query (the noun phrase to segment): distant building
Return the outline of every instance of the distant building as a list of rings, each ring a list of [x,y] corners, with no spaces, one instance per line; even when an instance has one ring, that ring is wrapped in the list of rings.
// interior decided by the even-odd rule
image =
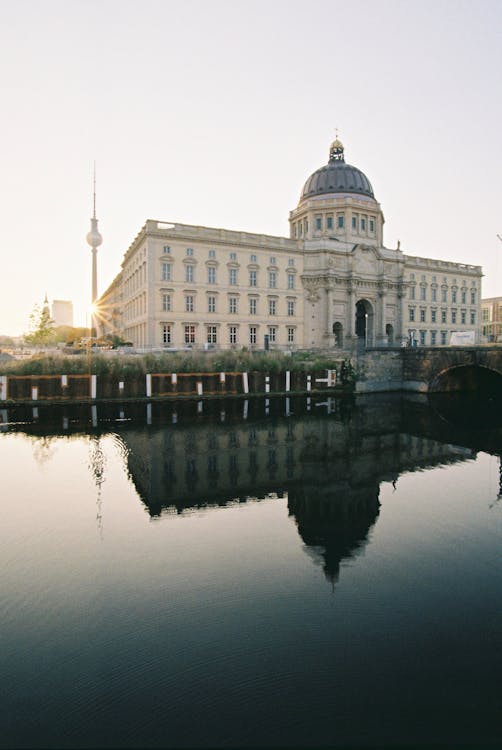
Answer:
[[[502,297],[494,297],[481,300],[481,317],[482,335],[485,341],[490,342],[502,342]]]
[[[329,161],[306,180],[297,206],[290,214],[290,237],[283,237],[148,220],[124,255],[121,270],[99,301],[100,333],[116,333],[140,348],[164,347],[278,349],[336,349],[347,351],[366,346],[398,346],[410,343],[420,346],[448,345],[452,332],[473,331],[479,340],[482,267],[407,255],[399,248],[386,248],[383,243],[384,216],[368,179],[359,169],[345,162],[343,145],[337,138],[330,148]]]
[[[71,301],[63,300],[53,300],[52,305],[52,317],[55,326],[68,326],[73,327],[73,304]]]

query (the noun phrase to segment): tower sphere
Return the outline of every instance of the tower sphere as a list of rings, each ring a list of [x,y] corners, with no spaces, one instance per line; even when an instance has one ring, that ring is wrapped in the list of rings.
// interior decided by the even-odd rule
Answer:
[[[88,244],[92,247],[97,247],[101,245],[103,240],[102,237],[97,228],[97,219],[93,218],[91,220],[91,228],[90,232],[86,236],[86,240]]]

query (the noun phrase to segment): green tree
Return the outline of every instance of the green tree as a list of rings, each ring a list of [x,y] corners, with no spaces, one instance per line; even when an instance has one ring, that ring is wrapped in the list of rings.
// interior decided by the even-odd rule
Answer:
[[[28,333],[23,334],[25,342],[32,345],[46,345],[52,342],[54,335],[54,322],[51,318],[49,308],[46,304],[42,307],[36,303],[29,318],[29,325],[30,329]]]

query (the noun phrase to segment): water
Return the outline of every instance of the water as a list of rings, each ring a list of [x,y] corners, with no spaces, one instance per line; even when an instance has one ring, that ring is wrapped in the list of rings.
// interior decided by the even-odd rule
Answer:
[[[372,396],[351,401],[290,399],[86,407],[19,408],[0,413],[0,469],[3,509],[0,540],[2,562],[0,746],[4,747],[184,747],[442,744],[494,745],[500,741],[501,593],[502,502],[499,498],[502,433],[495,418],[476,426],[474,409],[456,400]]]

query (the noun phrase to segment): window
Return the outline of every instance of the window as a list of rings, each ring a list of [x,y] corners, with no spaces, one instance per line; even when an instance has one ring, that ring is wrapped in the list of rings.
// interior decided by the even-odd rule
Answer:
[[[423,301],[427,300],[426,299],[426,288],[425,286],[421,286],[420,289],[420,299]]]
[[[237,314],[238,297],[230,297],[229,300],[229,313],[232,314]]]
[[[269,300],[269,306],[268,304],[269,310],[269,314],[270,316],[274,316],[276,315],[277,305],[276,300]]]
[[[184,328],[184,340],[185,344],[194,344],[195,342],[195,325],[185,325]]]
[[[409,321],[413,322],[414,320],[415,322],[415,309],[413,308],[409,308]]]
[[[441,301],[444,303],[448,302],[447,301],[447,289],[444,289],[444,287],[441,291]]]
[[[292,300],[287,300],[287,315],[291,317],[295,315],[295,302]]]
[[[270,271],[269,274],[269,288],[276,288],[276,272],[272,271]]]
[[[322,228],[322,217],[320,216],[316,216],[315,219],[315,226],[316,230],[320,231]]]
[[[249,286],[254,287],[258,286],[257,285],[257,271],[253,270],[249,272]]]
[[[327,216],[326,223],[327,229],[332,229],[333,227],[333,217],[331,216]]]
[[[361,232],[366,230],[366,218],[362,217],[360,223]]]
[[[437,321],[437,311],[433,309],[432,311],[431,309],[431,323],[436,323]]]
[[[216,297],[211,295],[207,297],[207,301],[208,311],[210,313],[215,313],[216,311]]]
[[[162,343],[165,344],[171,344],[172,342],[172,329],[171,325],[165,324],[162,327]]]
[[[370,219],[369,222],[369,229],[370,233],[374,233],[374,219]]]
[[[410,273],[410,280],[413,280],[411,281],[415,280],[415,275],[414,273]]]
[[[304,227],[305,235],[307,235],[308,231],[308,221],[306,218],[304,221]]]
[[[452,324],[456,324],[457,320],[457,312],[456,310],[452,310],[451,313],[451,322]]]
[[[163,248],[163,253],[165,254],[169,254],[171,253],[171,249],[170,246],[165,245]]]
[[[256,344],[257,338],[257,327],[255,326],[250,326],[249,331],[249,342],[251,345]]]
[[[466,290],[464,289],[462,289],[461,294],[461,302],[462,304],[466,304]]]
[[[252,315],[256,315],[257,313],[257,299],[255,298],[250,298],[249,301],[249,314]]]
[[[168,263],[162,263],[162,280],[165,281],[171,280],[171,272],[172,264]]]
[[[436,345],[437,341],[437,333],[436,331],[432,331],[430,332],[431,340],[431,345],[434,346]]]
[[[288,290],[291,290],[295,288],[295,278],[294,274],[287,274],[287,286]]]
[[[352,229],[355,230],[357,229],[357,216],[352,216]]]
[[[446,345],[447,332],[442,330],[440,335],[441,337],[441,345]]]
[[[472,305],[476,304],[476,291],[475,289],[471,289],[471,303]]]
[[[171,295],[169,294],[163,294],[162,297],[162,310],[165,311],[171,311]]]
[[[269,265],[274,266],[276,265],[276,257],[271,256],[270,259]]]
[[[457,302],[457,291],[456,289],[452,289],[452,294],[451,292],[452,299],[452,303],[456,304]]]
[[[420,312],[420,322],[425,322],[426,318],[426,311],[425,309],[421,309]]]
[[[431,290],[431,298],[432,302],[437,302],[437,288],[433,287]]]
[[[446,310],[441,310],[441,323],[446,323]]]
[[[276,336],[277,328],[274,326],[270,326],[268,327],[269,341],[271,343],[275,343],[276,341]]]
[[[212,266],[209,266],[207,270],[208,270],[208,284],[215,284],[216,282],[216,268]]]
[[[467,311],[463,310],[461,312],[461,324],[465,325],[466,323],[466,312]]]
[[[189,256],[193,256],[194,253],[193,248],[187,248],[186,251],[186,255]]]
[[[238,269],[233,268],[229,269],[229,285],[237,285],[237,270]]]
[[[470,321],[471,325],[474,325],[476,320],[476,315],[475,311],[471,311],[470,314]]]
[[[410,300],[414,300],[415,298],[415,288],[414,286],[410,286],[409,291],[409,298]]]
[[[217,326],[207,326],[207,342],[209,343],[216,344],[217,342]]]
[[[253,263],[257,263],[257,256],[254,254],[253,253],[250,257],[250,262]]]
[[[230,252],[230,256],[229,254],[230,260],[231,260],[235,261],[237,258],[237,254],[234,252]]]
[[[185,281],[191,284],[194,280],[194,267],[191,265],[187,265],[185,268]]]
[[[338,215],[337,218],[338,228],[342,229],[344,226],[344,216],[342,215]]]
[[[185,298],[185,311],[188,312],[194,312],[194,296],[192,295],[186,295]]]
[[[229,329],[229,340],[230,344],[236,344],[237,342],[237,327],[235,326],[230,326]]]
[[[216,253],[214,249],[210,249],[209,252],[209,258],[214,258],[216,257]]]
[[[295,340],[295,328],[293,327],[287,327],[287,340],[288,344],[293,344]]]
[[[293,266],[295,265],[295,261],[294,258],[289,258],[288,261],[288,266]]]
[[[420,345],[423,346],[426,344],[426,331],[421,330],[420,333]]]

